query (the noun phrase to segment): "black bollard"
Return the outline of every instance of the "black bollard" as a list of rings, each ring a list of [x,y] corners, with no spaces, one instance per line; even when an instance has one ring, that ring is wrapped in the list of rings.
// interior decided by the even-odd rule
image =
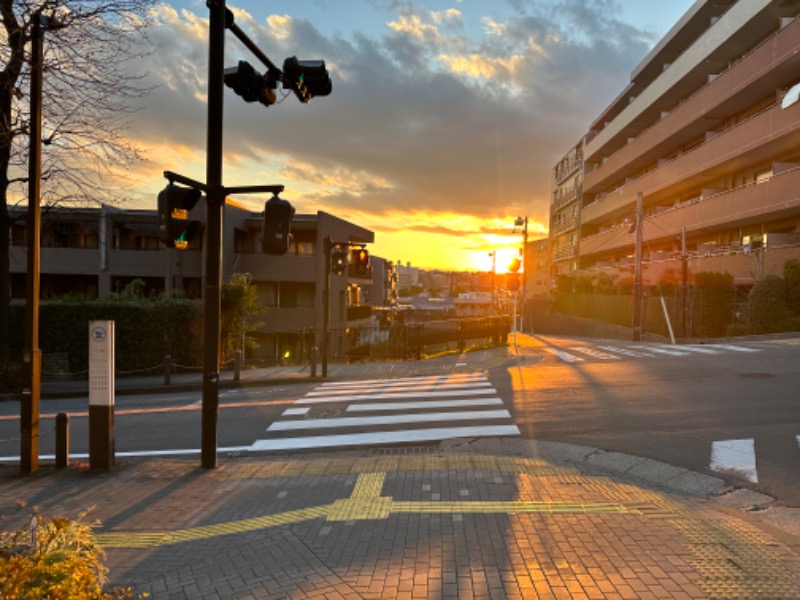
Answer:
[[[69,460],[69,418],[68,414],[62,412],[57,414],[56,418],[55,439],[55,464],[56,468],[65,468]]]

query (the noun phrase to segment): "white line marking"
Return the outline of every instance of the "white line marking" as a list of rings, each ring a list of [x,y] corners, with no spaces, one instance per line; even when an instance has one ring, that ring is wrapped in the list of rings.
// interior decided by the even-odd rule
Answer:
[[[598,346],[598,348],[612,352],[614,352],[628,356],[635,357],[652,357],[655,355],[627,348],[611,346]]]
[[[494,405],[502,405],[503,401],[498,397],[494,398],[467,400],[425,401],[361,404],[355,404],[347,407],[346,412],[360,412],[383,411],[404,410],[409,409],[446,408],[452,407],[457,408]]]
[[[443,382],[459,380],[460,381],[471,379],[476,380],[485,380],[486,378],[483,374],[477,373],[466,374],[462,373],[460,374],[448,374],[437,376],[409,377],[403,378],[381,379],[358,380],[334,382],[328,382],[321,384],[321,387],[343,387],[354,386],[364,384],[409,384],[420,383]]]
[[[405,391],[412,392],[419,391],[421,392],[442,389],[454,390],[452,389],[468,389],[492,387],[491,382],[485,381],[486,382],[464,383],[460,383],[448,385],[437,384],[433,385],[415,386],[379,386],[366,389],[362,386],[351,389],[338,389],[334,390],[317,388],[307,394],[303,397],[320,396],[330,396],[338,394],[346,395],[361,391],[365,393],[376,393],[381,391],[394,392],[400,392]]]
[[[687,352],[665,348],[656,347],[650,346],[645,347],[648,352],[654,352],[659,354],[663,354],[671,356],[686,356],[690,354]]]
[[[620,356],[613,355],[608,353],[602,352],[593,348],[585,347],[571,347],[570,350],[582,353],[597,358],[612,360],[621,360]]]
[[[579,362],[583,362],[584,359],[579,357],[574,356],[564,351],[552,348],[545,348],[545,350],[555,355],[562,360],[569,363]]]
[[[723,472],[727,471],[737,474],[754,483],[758,482],[756,467],[756,459],[753,439],[742,439],[738,440],[726,440],[712,442],[710,469],[714,471]]]
[[[296,401],[297,404],[311,404],[355,401],[397,398],[416,398],[483,395],[490,394],[496,394],[496,391],[492,388],[477,390],[442,391],[434,392],[425,392],[416,394],[404,393],[369,393],[340,396],[318,397],[304,397]]]
[[[287,409],[283,412],[281,416],[286,416],[305,415],[311,410],[309,406],[304,408],[291,408]]]
[[[342,446],[374,445],[431,441],[465,437],[517,436],[522,435],[516,425],[502,425],[500,426],[478,426],[455,428],[443,428],[376,432],[357,434],[288,438],[269,440],[258,440],[249,448],[254,451],[303,449]]]
[[[719,354],[719,351],[707,346],[693,345],[681,345],[680,348],[693,352],[705,354]]]
[[[733,345],[719,344],[708,344],[709,347],[740,352],[761,352],[761,349],[744,347],[740,346]]]
[[[266,431],[290,431],[308,429],[316,429],[346,427],[357,427],[377,425],[389,425],[397,423],[416,423],[494,419],[511,419],[511,414],[506,410],[418,413],[395,415],[385,415],[362,417],[350,417],[281,421],[272,424]]]
[[[157,456],[186,455],[201,454],[201,449],[175,449],[171,450],[152,450],[119,452],[115,452],[114,457],[138,457]],[[228,447],[218,448],[218,453],[242,452],[246,452],[250,450],[252,446],[239,446],[235,447]],[[69,459],[86,459],[89,457],[88,453],[70,453]],[[7,456],[5,457],[0,457],[0,462],[19,462],[20,456]],[[55,455],[40,455],[40,460],[55,460]]]

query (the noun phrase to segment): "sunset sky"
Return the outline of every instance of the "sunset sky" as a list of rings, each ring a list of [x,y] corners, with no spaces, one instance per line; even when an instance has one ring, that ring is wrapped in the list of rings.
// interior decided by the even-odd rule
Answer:
[[[333,93],[304,105],[291,95],[277,105],[248,104],[226,89],[224,132],[224,185],[285,184],[284,196],[301,214],[325,210],[376,231],[373,254],[427,268],[487,271],[491,266],[490,250],[498,250],[498,271],[505,271],[505,257],[521,244],[521,235],[511,233],[516,216],[529,218],[529,240],[546,236],[552,165],[583,135],[587,126],[627,84],[631,70],[692,4],[692,0],[491,0],[228,0],[238,24],[279,67],[287,56],[325,60],[333,82]],[[158,48],[142,66],[149,82],[159,85],[138,114],[132,133],[146,149],[147,160],[135,174],[135,185],[127,190],[131,207],[155,207],[156,194],[166,184],[161,172],[169,169],[200,180],[205,178],[207,11],[204,0],[184,0],[162,5],[148,40]],[[226,66],[244,59],[263,72],[263,66],[229,33],[226,39]],[[240,196],[235,199],[256,211],[262,209],[265,198]]]

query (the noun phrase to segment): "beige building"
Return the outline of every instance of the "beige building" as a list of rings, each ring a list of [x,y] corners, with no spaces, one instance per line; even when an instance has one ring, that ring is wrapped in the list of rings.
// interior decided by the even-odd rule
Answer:
[[[590,126],[584,138],[555,166],[551,212],[551,238],[553,245],[553,274],[604,270],[613,276],[630,271],[634,258],[637,197],[642,197],[642,249],[645,284],[655,284],[687,260],[690,272],[713,271],[733,273],[738,283],[751,283],[766,273],[780,274],[784,260],[800,255],[800,102],[790,102],[787,92],[800,81],[800,3],[781,0],[698,0],[631,73],[630,83]]]
[[[203,290],[203,236],[199,236],[184,250],[166,248],[158,239],[158,221],[156,210],[123,210],[104,207],[100,209],[51,209],[44,212],[41,241],[41,296],[45,299],[71,293],[99,299],[121,291],[136,278],[146,283],[146,293],[180,292],[191,298],[200,298]],[[368,244],[374,242],[373,232],[325,212],[295,215],[292,225],[293,239],[285,256],[269,256],[261,251],[262,214],[249,211],[230,201],[225,208],[222,260],[222,275],[225,282],[235,274],[249,274],[257,288],[260,300],[267,308],[264,327],[253,333],[260,340],[265,359],[300,355],[314,344],[320,347],[323,323],[323,292],[325,285],[324,239],[328,237],[339,243]],[[330,311],[331,355],[341,357],[347,352],[348,331],[376,325],[363,289],[373,284],[372,277],[358,276],[353,268],[343,276],[331,275],[331,307]],[[24,300],[26,269],[26,211],[13,212],[10,257],[12,298]],[[395,282],[390,264],[382,266],[381,281]],[[204,205],[202,200],[191,212],[190,218],[203,221]],[[380,303],[391,294],[372,294]]]

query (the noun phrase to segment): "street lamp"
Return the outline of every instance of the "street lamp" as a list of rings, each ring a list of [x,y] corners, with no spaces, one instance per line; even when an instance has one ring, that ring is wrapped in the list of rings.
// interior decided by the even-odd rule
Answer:
[[[516,232],[519,227],[521,229],[523,237],[523,265],[521,293],[522,298],[521,317],[521,324],[520,329],[524,331],[526,320],[525,321],[526,298],[526,280],[528,265],[526,264],[527,254],[528,222],[528,217],[519,216],[515,219],[513,232]]]
[[[496,261],[496,251],[492,251],[487,254],[492,257],[491,283],[491,301],[492,313],[495,309],[495,283]]]
[[[24,390],[20,408],[20,473],[26,475],[38,470],[39,452],[39,420],[41,377],[41,352],[38,346],[39,334],[40,258],[40,241],[41,215],[40,200],[42,128],[42,87],[44,31],[61,29],[65,26],[54,18],[38,13],[34,15],[31,32],[31,57],[29,154],[27,235],[27,270],[25,322],[25,345],[23,359],[26,364],[28,389]]]

